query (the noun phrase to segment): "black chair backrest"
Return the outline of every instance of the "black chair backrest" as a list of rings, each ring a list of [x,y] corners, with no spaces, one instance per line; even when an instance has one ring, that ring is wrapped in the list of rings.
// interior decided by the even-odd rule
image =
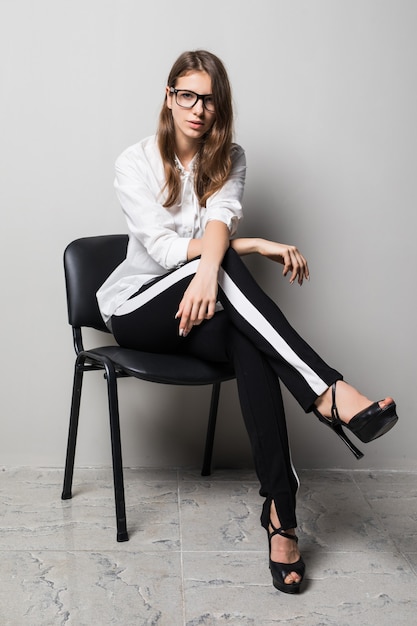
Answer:
[[[116,267],[125,259],[128,240],[128,235],[105,235],[77,239],[68,245],[64,253],[64,266],[66,283],[69,324],[74,327],[91,327],[104,332],[108,330],[101,316],[96,298],[96,292]]]

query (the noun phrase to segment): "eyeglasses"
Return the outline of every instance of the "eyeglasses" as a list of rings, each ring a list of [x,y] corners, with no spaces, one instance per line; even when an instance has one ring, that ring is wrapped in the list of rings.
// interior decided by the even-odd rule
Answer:
[[[214,98],[212,94],[201,95],[189,90],[176,89],[171,86],[170,91],[171,94],[175,94],[175,98],[176,102],[179,106],[183,108],[190,109],[194,107],[200,99],[201,99],[206,110],[210,112],[215,112]]]

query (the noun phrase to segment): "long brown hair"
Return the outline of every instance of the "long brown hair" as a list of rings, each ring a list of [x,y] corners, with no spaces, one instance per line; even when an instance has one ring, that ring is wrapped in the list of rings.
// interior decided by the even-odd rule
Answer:
[[[183,52],[175,62],[168,77],[167,87],[175,87],[177,79],[191,72],[203,71],[210,75],[216,113],[215,120],[210,130],[203,138],[199,149],[195,179],[195,190],[201,206],[205,206],[206,200],[223,186],[231,170],[231,158],[230,154],[233,130],[233,116],[231,90],[227,72],[221,60],[213,54],[204,50]],[[181,183],[179,173],[175,164],[175,131],[171,111],[167,105],[167,95],[160,112],[158,132],[158,143],[165,170],[167,198],[163,206],[170,207],[175,203],[179,196]]]

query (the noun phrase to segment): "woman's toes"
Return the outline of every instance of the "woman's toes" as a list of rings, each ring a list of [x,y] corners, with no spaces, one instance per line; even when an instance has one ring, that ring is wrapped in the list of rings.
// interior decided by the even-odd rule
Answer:
[[[379,401],[379,405],[381,409],[382,409],[388,406],[394,402],[393,398],[389,397],[388,397],[381,401]]]
[[[287,584],[291,584],[300,582],[301,578],[299,575],[294,572],[290,572],[286,577],[284,581],[286,585]]]

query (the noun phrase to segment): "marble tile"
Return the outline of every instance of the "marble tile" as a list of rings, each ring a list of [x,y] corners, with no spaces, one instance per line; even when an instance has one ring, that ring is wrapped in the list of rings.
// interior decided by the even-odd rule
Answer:
[[[0,473],[0,497],[5,501],[11,501],[15,504],[26,503],[29,495],[41,503],[61,495],[64,474],[63,470],[37,469],[26,468],[16,469],[3,469]],[[177,502],[177,470],[167,470],[130,469],[124,469],[125,491],[129,496],[156,502],[162,501]],[[93,494],[97,494],[104,499],[108,497],[113,499],[113,481],[111,469],[92,469],[75,469],[74,474],[72,494],[74,499],[83,495],[89,498]]]
[[[410,485],[417,486],[417,473],[398,471],[380,471],[360,470],[356,470],[351,472],[352,479],[362,488],[366,488],[367,487],[373,489],[377,485],[391,484],[404,485]]]
[[[309,470],[303,469],[297,472],[301,485],[308,484],[306,485],[334,484],[341,485],[345,483],[354,483],[352,472],[348,470],[321,470],[313,469]]]
[[[377,550],[390,551],[395,549],[391,538],[383,524],[378,513],[374,511],[365,497],[356,484],[346,475],[330,472],[328,479],[319,480],[316,475],[301,484],[298,496],[297,516],[299,523],[298,535],[302,546],[307,549],[317,546],[327,550],[341,551],[350,550],[354,551],[369,550]]]
[[[73,500],[61,501],[63,470],[22,468],[0,471],[0,557],[1,561],[0,626],[89,626],[93,625],[154,626],[271,626],[277,624],[295,624],[303,626],[340,626],[414,624],[417,606],[416,475],[404,472],[300,471],[301,485],[298,500],[300,546],[308,567],[304,594],[292,597],[278,592],[272,586],[269,570],[266,534],[259,522],[261,503],[258,483],[253,470],[216,470],[211,477],[201,477],[198,470],[125,469],[125,486],[130,542],[116,543],[114,500],[111,469],[75,469]]]
[[[221,482],[212,482],[206,481],[184,482],[180,484],[180,497],[182,540],[183,550],[259,550],[260,545],[266,544],[266,535],[260,525],[259,519],[262,500],[258,495],[259,488],[258,484],[225,480]]]
[[[55,626],[69,624],[80,626],[105,626],[110,624],[182,626],[183,620],[180,553],[165,554],[163,558],[158,554],[134,552],[50,551],[13,551],[0,553],[2,561],[2,583],[0,587],[2,626]]]
[[[231,469],[213,468],[211,476],[203,477],[201,475],[201,470],[189,469],[180,469],[178,473],[179,475],[179,481],[191,481],[204,482],[206,481],[216,483],[225,480],[229,482],[233,481],[240,482],[252,482],[258,484],[258,480],[255,471],[252,469]]]
[[[390,536],[399,550],[404,553],[410,553],[417,552],[417,475],[413,474],[383,472],[379,474],[369,475],[366,479],[362,476],[358,479],[358,484],[371,508],[379,516],[386,531]]]
[[[307,579],[304,592],[297,596],[283,594],[273,588],[264,557],[254,553],[212,553],[205,555],[203,567],[201,555],[194,553],[184,553],[184,573],[186,626],[218,626],[222,625],[249,626],[271,626],[277,624],[294,624],[306,626],[343,626],[363,624],[376,624],[383,626],[414,623],[417,606],[414,589],[416,581],[406,563],[397,555],[389,553],[374,553],[366,555],[355,553],[322,553],[319,562],[307,552]]]
[[[12,471],[6,481],[3,473],[0,491],[2,510],[0,533],[0,549],[9,549],[16,545],[28,550],[63,549],[112,549],[117,545],[120,550],[142,549],[179,549],[179,516],[176,472],[171,473],[175,480],[164,480],[156,471],[154,480],[150,480],[149,473],[145,472],[145,480],[140,479],[141,471],[125,472],[126,509],[130,542],[117,544],[114,496],[111,473],[92,470],[84,470],[78,473],[71,500],[61,501],[62,472],[50,471],[29,471],[25,469],[15,477]]]
[[[417,552],[415,553],[407,553],[406,551],[405,556],[415,574],[417,575]]]

